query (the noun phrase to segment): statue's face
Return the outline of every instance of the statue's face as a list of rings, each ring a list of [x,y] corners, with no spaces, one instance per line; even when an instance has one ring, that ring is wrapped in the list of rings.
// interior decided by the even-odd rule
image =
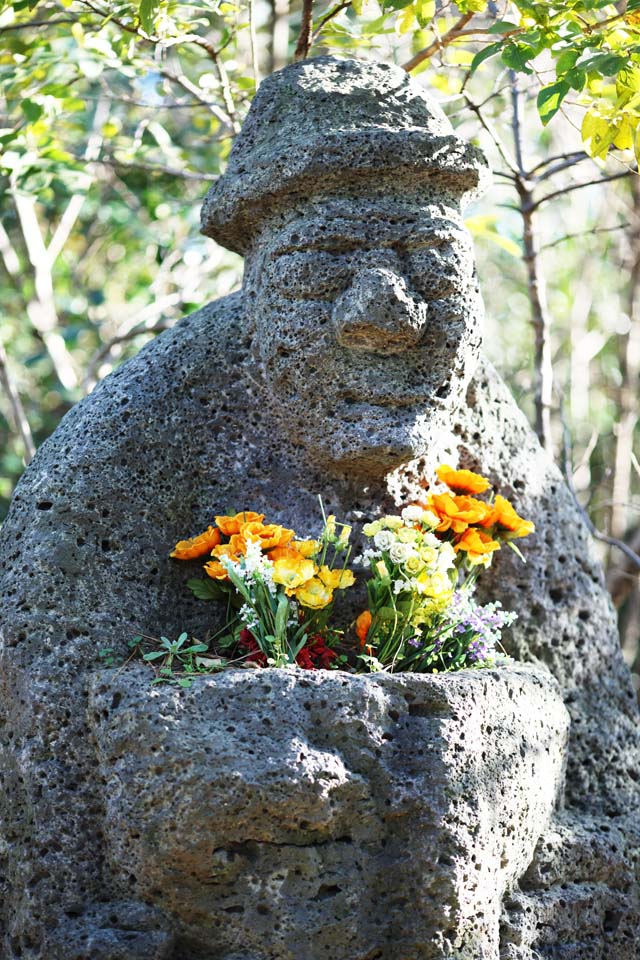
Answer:
[[[434,414],[451,409],[459,402],[475,367],[479,345],[482,308],[475,280],[471,242],[458,214],[440,205],[421,206],[414,201],[340,201],[317,203],[308,213],[263,236],[258,251],[248,264],[245,285],[248,309],[255,324],[255,346],[274,411],[294,441],[304,446],[319,464],[367,475],[381,474],[425,452]]]

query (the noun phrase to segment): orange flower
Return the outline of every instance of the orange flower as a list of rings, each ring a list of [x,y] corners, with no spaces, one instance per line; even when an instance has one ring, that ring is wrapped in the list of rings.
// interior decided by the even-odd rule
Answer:
[[[235,560],[239,557],[245,555],[246,551],[246,541],[244,537],[238,534],[235,534],[230,537],[229,543],[216,546],[212,552],[212,556],[219,558],[225,556]]]
[[[356,633],[360,641],[361,650],[364,647],[372,621],[372,615],[369,610],[365,610],[357,617],[355,625],[356,629]]]
[[[261,521],[254,521],[241,524],[240,532],[245,538],[259,541],[262,551],[267,551],[273,547],[278,547],[287,545],[294,538],[294,531],[286,529],[281,526],[273,524],[264,525]]]
[[[475,494],[480,493],[486,490],[490,487],[490,481],[478,474],[468,470],[454,470],[449,464],[442,464],[437,468],[436,473],[439,479],[455,492],[459,494]]]
[[[492,512],[491,506],[483,501],[467,496],[452,496],[448,493],[431,495],[428,504],[428,508],[434,511],[440,519],[440,523],[436,528],[436,532],[444,532],[450,529],[455,533],[463,533],[469,525],[482,523]]]
[[[191,539],[183,540],[178,542],[170,556],[180,560],[188,560],[197,558],[211,553],[212,549],[220,543],[220,531],[213,526],[209,526],[205,532]]]
[[[243,524],[255,521],[261,522],[264,518],[264,515],[249,511],[242,511],[232,516],[215,516],[216,523],[221,532],[227,536],[240,533],[240,529]]]
[[[217,561],[211,561],[204,565],[204,569],[209,577],[218,580],[229,580],[228,574],[223,564]]]
[[[500,549],[500,544],[483,531],[475,529],[467,529],[462,535],[454,546],[455,552],[463,551],[467,553],[467,559],[472,566],[482,565],[483,566],[489,566],[491,559],[491,553],[496,550]]]
[[[490,516],[479,524],[485,528],[497,525],[510,533],[505,539],[512,539],[527,536],[535,530],[534,522],[525,520],[519,516],[509,501],[503,497],[497,494]]]

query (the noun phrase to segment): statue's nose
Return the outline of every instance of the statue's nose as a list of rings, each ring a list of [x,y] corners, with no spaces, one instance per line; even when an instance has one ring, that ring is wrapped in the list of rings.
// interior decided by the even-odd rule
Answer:
[[[355,349],[394,353],[402,352],[416,345],[423,334],[427,318],[427,304],[415,298],[408,289],[405,280],[394,271],[385,267],[374,267],[359,271],[350,285],[335,302],[333,316],[337,340],[343,346]]]

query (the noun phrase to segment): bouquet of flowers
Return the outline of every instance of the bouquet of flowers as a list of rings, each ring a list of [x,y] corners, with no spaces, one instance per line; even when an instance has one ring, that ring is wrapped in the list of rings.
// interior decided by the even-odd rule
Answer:
[[[361,648],[360,660],[368,670],[439,672],[471,667],[492,666],[507,659],[496,651],[502,628],[513,623],[517,615],[502,610],[499,601],[479,606],[472,597],[479,570],[490,566],[494,552],[506,544],[522,556],[513,541],[534,531],[534,524],[519,517],[509,501],[500,496],[484,501],[472,495],[488,491],[491,483],[479,474],[442,465],[436,470],[443,490],[430,493],[425,502],[406,507],[399,516],[387,516],[364,526],[363,534],[373,542],[359,560],[371,569],[367,584],[368,606],[355,621]]]
[[[226,665],[246,663],[279,667],[297,665],[307,669],[335,665],[338,655],[334,648],[340,634],[329,625],[336,592],[352,586],[355,578],[348,567],[350,527],[337,523],[334,516],[324,517],[324,525],[317,539],[298,539],[294,531],[265,521],[264,515],[249,511],[242,511],[232,516],[216,516],[214,525],[198,536],[178,543],[170,555],[179,561],[207,557],[204,569],[210,579],[206,581],[195,579],[187,581],[195,595],[203,599],[227,599],[229,619],[215,646],[227,653]]]

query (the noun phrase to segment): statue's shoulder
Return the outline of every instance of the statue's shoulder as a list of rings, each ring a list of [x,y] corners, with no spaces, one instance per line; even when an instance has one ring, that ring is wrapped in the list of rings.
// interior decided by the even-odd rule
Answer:
[[[515,449],[532,451],[539,447],[538,440],[525,415],[501,375],[486,357],[482,357],[467,390],[466,405],[462,407],[459,413],[456,434],[467,438],[474,446],[479,443],[485,448],[500,448],[502,453],[505,442]]]
[[[112,388],[118,381],[138,378],[143,374],[153,382],[172,368],[178,378],[187,372],[191,374],[204,367],[214,362],[218,369],[229,360],[234,360],[243,338],[244,301],[240,291],[209,303],[197,311],[181,319],[170,329],[161,334],[148,344],[131,360],[106,379],[95,391]]]
[[[159,412],[161,408],[186,390],[197,390],[198,386],[206,384],[209,393],[215,390],[215,384],[224,380],[232,367],[244,363],[248,349],[248,342],[243,333],[243,300],[240,292],[212,302],[178,321],[175,325],[144,346],[139,353],[101,381],[92,393],[69,411],[57,429],[54,438],[78,427],[81,422],[83,429],[91,425],[92,431],[104,424],[110,425],[121,420],[126,407],[129,417],[136,411]]]

